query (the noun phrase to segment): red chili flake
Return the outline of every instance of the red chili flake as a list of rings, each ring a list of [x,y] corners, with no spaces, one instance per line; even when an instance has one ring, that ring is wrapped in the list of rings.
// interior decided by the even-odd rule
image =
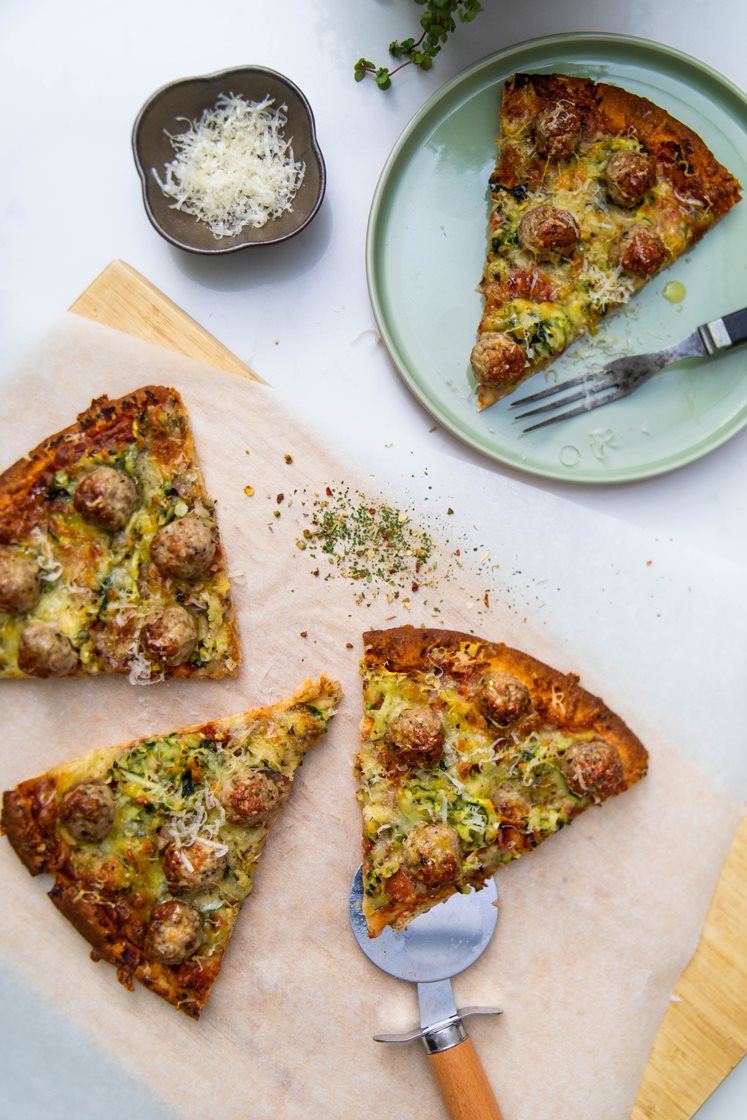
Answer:
[[[320,573],[320,570],[321,569],[317,568],[312,571],[312,575],[316,577],[318,577]]]
[[[376,512],[376,508],[374,507],[368,507],[368,513],[373,516]]]
[[[282,492],[277,494],[276,498],[276,502],[277,504],[281,504],[284,500],[285,495]]]
[[[461,554],[461,551],[458,547],[455,551],[455,555],[458,556],[462,555]]]
[[[483,602],[486,608],[490,606],[489,599],[489,593],[486,591],[483,598]]]
[[[328,486],[326,486],[325,491],[326,496],[330,497],[333,496],[333,492],[331,488]]]
[[[416,593],[419,589],[419,585],[417,582],[413,582],[411,586],[411,590]]]
[[[346,649],[352,649],[354,648],[353,643],[349,642],[347,642],[346,645]]]

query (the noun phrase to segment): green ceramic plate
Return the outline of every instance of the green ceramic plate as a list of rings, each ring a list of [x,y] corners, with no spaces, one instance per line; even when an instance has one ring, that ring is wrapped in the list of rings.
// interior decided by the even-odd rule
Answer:
[[[691,360],[661,373],[630,397],[564,423],[524,436],[505,399],[481,414],[476,411],[468,359],[483,305],[476,287],[483,270],[489,198],[486,184],[495,160],[495,141],[503,80],[516,71],[561,72],[583,75],[620,85],[659,104],[700,134],[716,155],[743,184],[747,184],[747,98],[724,78],[697,61],[665,46],[633,38],[595,34],[540,38],[505,50],[463,72],[438,91],[408,125],[387,161],[374,197],[368,229],[367,264],[371,300],[383,338],[405,383],[439,422],[469,445],[512,467],[549,478],[601,484],[642,479],[675,469],[715,449],[747,424],[747,347],[707,360]],[[682,338],[699,324],[747,305],[747,203],[742,202],[693,250],[652,281],[628,306],[612,315],[594,338],[582,340],[553,365],[552,375],[541,373],[526,383],[525,394],[543,387],[547,377],[563,379],[593,369],[616,356],[653,350]],[[672,280],[684,286],[684,299],[673,305],[662,292]]]

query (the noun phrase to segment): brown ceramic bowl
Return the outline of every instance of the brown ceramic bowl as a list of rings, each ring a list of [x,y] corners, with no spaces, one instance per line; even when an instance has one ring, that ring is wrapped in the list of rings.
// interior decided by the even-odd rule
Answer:
[[[133,127],[132,139],[135,162],[141,179],[145,209],[153,227],[170,243],[182,249],[201,254],[221,254],[260,245],[274,244],[294,236],[306,227],[318,212],[325,192],[326,176],[324,160],[316,138],[314,117],[308,101],[299,88],[283,75],[264,67],[248,66],[170,83],[153,94],[140,111]],[[271,97],[277,106],[287,105],[287,119],[283,135],[292,142],[294,159],[305,163],[305,175],[290,210],[256,230],[248,226],[237,235],[215,238],[206,223],[172,207],[172,200],[163,193],[152,172],[153,167],[163,177],[164,166],[176,157],[166,132],[177,134],[185,129],[184,119],[198,120],[206,108],[212,108],[221,93],[233,93],[255,102]]]

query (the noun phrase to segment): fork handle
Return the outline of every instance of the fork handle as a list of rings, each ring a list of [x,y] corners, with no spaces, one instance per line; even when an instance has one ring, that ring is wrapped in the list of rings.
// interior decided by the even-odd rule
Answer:
[[[747,307],[705,324],[699,329],[706,348],[709,353],[739,345],[747,342]]]

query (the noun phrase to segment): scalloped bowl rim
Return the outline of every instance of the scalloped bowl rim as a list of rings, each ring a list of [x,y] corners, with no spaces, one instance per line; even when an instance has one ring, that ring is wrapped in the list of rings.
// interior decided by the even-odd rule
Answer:
[[[227,254],[249,248],[257,248],[281,243],[295,236],[308,226],[320,209],[326,190],[326,164],[317,138],[315,117],[308,98],[293,81],[283,74],[268,67],[250,65],[236,67],[196,76],[179,79],[164,84],[151,94],[140,109],[133,125],[131,137],[134,160],[141,183],[143,202],[149,220],[158,233],[175,247],[193,253],[206,256]],[[316,197],[310,210],[300,223],[290,231],[277,237],[260,241],[250,240],[236,244],[206,248],[186,243],[165,229],[153,212],[148,195],[150,169],[143,166],[138,148],[139,134],[143,122],[156,103],[163,95],[180,87],[214,83],[236,74],[267,74],[288,87],[298,98],[308,117],[310,133],[310,148],[318,162],[320,182]]]

